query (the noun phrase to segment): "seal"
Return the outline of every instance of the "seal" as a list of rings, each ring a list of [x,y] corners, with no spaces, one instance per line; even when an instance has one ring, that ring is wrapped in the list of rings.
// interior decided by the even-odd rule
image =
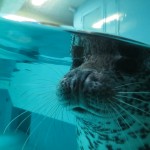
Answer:
[[[124,150],[128,149],[133,150],[150,150],[150,75],[150,47],[140,43],[122,38],[118,38],[111,36],[81,33],[73,33],[73,39],[71,51],[72,55],[72,65],[70,70],[61,81],[58,88],[59,102],[65,107],[69,108],[75,115],[77,119],[77,138],[79,150]]]

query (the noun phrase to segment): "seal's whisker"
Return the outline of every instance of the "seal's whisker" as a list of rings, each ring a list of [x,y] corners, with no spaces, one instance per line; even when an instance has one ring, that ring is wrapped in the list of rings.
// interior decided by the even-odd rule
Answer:
[[[40,110],[38,111],[39,113],[43,112],[44,109],[45,112],[45,107],[46,109],[48,104],[50,107],[51,108],[47,110],[51,110],[57,105],[59,105],[57,103],[53,103],[55,99],[54,97],[51,98],[51,102],[48,98],[49,97],[42,97],[46,99],[47,100],[43,103],[41,103],[43,104],[38,106],[41,106],[39,107],[43,109],[40,109],[39,108],[35,110]],[[43,106],[44,106],[44,107],[43,108]]]
[[[49,137],[51,127],[49,126],[55,127],[54,123],[55,125],[55,120],[51,120],[52,121],[48,124],[46,125],[48,126],[44,129],[47,129],[45,135],[43,143],[47,144],[48,140],[48,135]],[[60,114],[63,110],[63,108],[59,107],[61,108],[59,108],[55,111],[58,111]],[[37,142],[36,141],[35,146],[37,146],[38,144],[38,139]],[[54,116],[55,119],[57,119],[57,116]],[[59,116],[59,114],[55,113],[56,114]],[[52,132],[51,135],[52,136],[53,136]],[[56,127],[55,129],[57,129]],[[60,110],[60,111],[59,112],[59,110]],[[40,140],[40,139],[39,138],[39,140]],[[37,143],[37,144],[36,145],[36,143]],[[37,147],[35,147],[35,148],[36,148]]]
[[[38,128],[43,122],[47,117],[46,114],[43,118],[37,125],[33,130],[31,134],[30,132],[30,134],[26,139],[21,149],[22,150],[24,150],[27,143],[29,139],[35,132]],[[53,115],[57,110],[60,106],[59,104],[56,108],[56,106],[54,107],[55,109],[52,114],[51,117],[53,116]],[[49,111],[46,113],[49,114]],[[28,129],[29,129],[29,128],[28,127]]]
[[[115,112],[119,115],[120,115],[123,120],[125,121],[129,128],[130,128],[130,125],[129,124],[122,115],[116,108],[115,110],[115,106],[113,108],[113,103],[115,104],[114,105],[116,104],[113,102],[111,101],[110,100],[111,105],[110,105]],[[117,124],[119,128],[122,132],[121,132],[125,138],[127,140],[125,141],[129,141],[128,140],[127,134],[126,136],[122,128],[121,127],[121,126],[117,119],[116,120]],[[130,143],[131,142],[126,142],[128,143],[128,148],[129,146],[131,150],[132,150]],[[134,133],[135,133],[135,132],[134,131]]]
[[[50,91],[47,87],[47,89],[43,89],[43,91],[38,89],[29,90],[29,89],[23,91],[25,92],[20,92],[19,97],[21,97],[21,99],[25,99],[29,101],[32,100],[34,100],[34,97],[36,100],[38,96],[38,100],[40,98],[44,98],[44,96],[48,96],[46,97],[50,100],[48,101],[51,101],[51,97],[50,94],[47,94],[51,92]],[[30,106],[30,102],[28,105]]]
[[[46,129],[45,127],[46,131],[44,138],[43,143],[46,145],[48,141],[47,140],[50,133],[51,135],[50,130],[51,130],[50,126],[52,126],[53,119],[52,122],[51,122],[48,124],[47,125]],[[38,141],[37,140],[37,142],[38,142]],[[37,143],[37,145],[38,145],[38,144]]]
[[[40,103],[40,105],[35,106],[37,107],[32,108],[32,112],[36,112],[38,110],[39,115],[41,112],[41,111],[44,112],[42,111],[47,105],[48,104],[49,104],[53,102],[54,100],[52,102],[49,100],[49,96],[47,96],[47,97],[42,94],[44,93],[40,94],[37,94],[41,96],[40,97],[43,99],[47,99],[42,103]],[[24,117],[24,121],[23,119],[21,123],[20,121],[20,123],[17,127],[15,131],[16,133],[17,130],[26,120],[27,119],[31,116],[30,115],[28,116],[25,118]],[[23,109],[25,107],[26,109],[26,107],[30,109],[31,108],[30,103],[31,102],[27,103],[26,102],[23,106],[22,104]],[[21,115],[18,115],[19,116],[15,118],[9,123],[8,127],[9,126]],[[33,97],[27,100],[31,101],[30,100],[32,101],[32,99],[36,99],[37,97],[37,95]],[[29,112],[29,111],[30,110],[26,111]],[[23,112],[22,116],[24,114]],[[45,107],[43,107],[44,105]],[[43,109],[41,109],[42,107]],[[5,130],[7,130],[6,128]],[[51,98],[52,100],[52,97]]]
[[[36,107],[35,109],[33,109],[33,112],[37,110],[40,110],[38,111],[40,113],[40,111],[42,111],[45,110],[43,106],[45,106],[46,107],[47,103],[49,103],[48,99],[45,103],[42,103],[42,105],[39,105],[39,107],[38,108]],[[19,129],[20,126],[32,115],[32,113],[23,119],[19,124],[19,125],[16,127],[15,132],[17,132],[18,129]],[[51,105],[52,106],[52,105]],[[52,108],[52,107],[51,107]],[[41,109],[42,108],[42,109]]]
[[[109,109],[105,103],[104,107],[105,106],[106,111],[111,119],[111,116],[113,119],[113,117]],[[110,128],[110,133],[113,133],[113,129]],[[104,126],[103,124],[104,128],[107,128],[107,126],[104,122]]]
[[[59,68],[59,70],[55,68],[56,69],[52,68],[52,71],[56,72],[57,76],[58,74],[58,79],[60,79],[66,72],[62,69],[61,71]]]
[[[56,83],[54,81],[47,80],[48,81],[44,80],[40,82],[37,82],[37,81],[33,81],[30,83],[29,81],[28,83],[23,83],[23,84],[22,83],[12,83],[12,85],[11,86],[13,86],[13,87],[18,87],[19,86],[19,87],[23,87],[26,86],[29,87],[29,88],[33,86],[34,87],[34,86],[37,87],[38,86],[38,87],[41,87],[42,85],[45,86],[46,83],[48,86],[52,86],[52,85],[55,86]],[[45,81],[45,83],[42,82]],[[49,85],[48,83],[50,83]],[[39,86],[38,85],[39,85]]]
[[[122,99],[117,98],[118,101],[129,106],[139,110],[144,113],[150,115],[150,112],[147,112],[137,107],[125,102],[126,101],[120,100]],[[116,99],[115,96],[114,98]]]
[[[3,134],[5,134],[7,130],[13,122],[19,118],[20,117],[29,112],[27,109],[26,111],[25,111],[22,113],[18,115],[9,122],[5,128],[3,132]],[[50,97],[46,98],[48,100],[44,103],[41,104],[43,105],[36,105],[39,107],[36,107],[32,108],[32,111],[41,110],[40,108],[44,106],[46,107],[45,103],[46,104],[50,102],[48,98]],[[29,102],[27,106],[27,104],[21,106],[24,107],[24,106],[30,108],[30,104]],[[45,98],[42,94],[41,96],[44,98]],[[23,123],[24,122],[20,123],[20,125],[19,126]],[[30,99],[31,101],[34,97],[31,99]],[[23,95],[24,95],[24,94],[23,93]],[[39,112],[40,114],[40,111]],[[25,121],[25,120],[24,119],[24,121]],[[18,128],[19,128],[20,127],[18,127]],[[16,128],[16,130],[17,130],[17,129]]]
[[[149,101],[146,101],[142,99],[132,97],[119,95],[115,95],[119,97],[132,99],[146,103],[150,104],[149,103]]]
[[[135,116],[130,113],[120,105],[118,103],[114,103],[122,110],[132,118],[140,124],[147,130],[149,131],[150,130],[146,125],[145,127],[144,123],[139,121]],[[113,97],[115,98],[113,99],[119,99],[117,98]]]
[[[46,95],[48,96],[46,97],[50,96],[49,97],[51,96],[47,93],[50,93],[50,90],[48,89],[43,91],[38,91],[34,90],[36,91],[32,92],[32,94],[35,92],[36,96],[35,94],[36,97],[38,96],[42,97]],[[36,94],[38,92],[40,94]],[[52,93],[52,90],[51,91]]]
[[[64,111],[66,110],[70,110],[66,108],[68,107],[65,108],[63,108],[62,115],[62,121],[64,116]],[[69,122],[70,122],[70,117],[69,119],[68,112],[66,115]],[[68,108],[69,108],[69,104],[70,105],[69,103]]]
[[[64,120],[64,117],[63,119],[64,115],[64,111],[66,108],[65,107],[61,107],[61,110],[59,111],[61,114],[61,120]],[[65,132],[64,127],[62,121],[61,123],[61,128],[63,132],[64,130],[64,134]],[[68,118],[68,113],[66,114],[67,116]],[[67,117],[68,121],[70,120],[68,119]]]
[[[3,132],[3,134],[5,134],[10,125],[16,120],[20,117],[24,115],[26,113],[28,113],[27,109],[26,111],[25,111],[22,113],[18,115],[9,122],[5,128]]]
[[[60,94],[60,102],[69,103],[68,107],[73,111],[77,119],[78,149],[124,149],[144,149],[149,147],[149,131],[145,130],[145,128],[149,130],[149,115],[145,114],[149,109],[148,103],[141,103],[143,97],[145,101],[148,101],[150,93],[149,86],[149,73],[150,75],[149,65],[147,68],[147,62],[149,62],[149,53],[143,49],[132,43],[130,48],[130,44],[123,45],[120,43],[102,38],[100,40],[96,37],[81,35],[77,33],[74,36],[71,49],[74,54],[81,54],[81,51],[75,51],[75,48],[81,47],[83,51],[83,55],[81,55],[86,57],[80,61],[77,60],[77,65],[74,60],[73,64],[70,70],[60,82],[60,86],[59,90]],[[137,100],[129,98],[131,96],[137,98]],[[109,101],[115,102],[116,105],[110,103]],[[76,56],[73,55],[73,59],[76,59]],[[124,96],[130,96],[128,97],[122,97]]]
[[[19,124],[16,128],[14,132],[18,132],[17,131],[22,124],[30,117],[31,117],[32,113],[31,114],[24,118]]]
[[[139,137],[133,129],[132,125],[131,127],[127,120],[128,119],[124,118],[122,114],[118,112],[118,110],[114,108],[116,111],[116,113],[120,114],[121,117],[125,122],[129,128],[129,130],[131,130],[138,139],[141,144],[144,145],[144,144],[141,139],[140,137],[139,139]],[[115,104],[114,105],[117,103],[113,102],[111,102]],[[117,119],[116,121],[119,123]],[[128,141],[128,137],[127,140]],[[128,142],[128,143],[129,143],[130,142]],[[131,149],[131,146],[130,147]]]
[[[24,150],[25,147],[29,139],[36,131],[41,124],[44,124],[42,123],[46,120],[47,116],[46,114],[43,118],[36,126],[27,138],[24,143],[22,147],[22,150]],[[53,114],[57,108],[58,109],[59,106],[56,107],[56,109],[54,105],[55,110],[54,110]],[[30,129],[30,126],[27,131],[26,131],[27,133]],[[49,110],[47,113],[48,115]],[[53,115],[52,113],[52,115],[51,118]],[[36,123],[36,120],[35,121]]]
[[[122,91],[124,92],[119,92],[117,93],[126,94],[150,94],[150,92],[146,91],[138,91],[140,92],[136,91],[138,92],[134,91],[126,91],[128,92]]]
[[[122,131],[121,134],[123,131],[117,119],[118,117],[117,115],[116,117],[116,113],[115,114],[114,116],[112,113],[113,110],[114,113],[115,112],[117,111],[114,110],[113,104],[112,106],[112,102],[111,100],[107,100],[111,103],[111,105],[108,106],[112,108],[112,110],[111,112],[110,110],[109,112],[109,108],[107,107],[110,118],[113,118],[113,121],[116,123],[117,120],[117,126],[118,126],[120,131]],[[126,137],[126,136],[123,132],[123,136]],[[118,112],[117,114],[119,115],[122,115]],[[112,128],[112,130],[113,130],[113,129]]]
[[[122,84],[122,85],[114,87],[114,89],[117,89],[121,87],[128,86],[134,84],[139,84],[144,82],[134,82],[132,83]]]
[[[19,87],[29,87],[30,89],[31,87],[37,87],[38,86],[39,89],[40,87],[46,87],[45,84],[42,84],[42,83],[26,83],[26,84],[22,84],[22,85],[21,84],[13,84],[13,87],[15,87],[15,88],[19,86]],[[56,86],[55,83],[52,84],[51,82],[51,85],[50,84],[47,84],[49,87],[54,87]],[[38,86],[39,85],[39,86]]]
[[[22,87],[29,88],[31,91],[32,88],[37,89],[37,90],[43,88],[41,89],[45,88],[46,89],[56,87],[56,84],[51,84],[53,83],[50,84],[46,83],[44,84],[35,84],[31,85],[29,84],[25,84],[20,86],[19,84],[19,86],[17,85],[13,86],[16,88],[20,88]]]
[[[99,100],[98,102],[98,97],[94,99],[93,98],[87,99],[87,101],[89,104],[91,106],[95,108],[100,109],[101,107],[97,104],[100,104]]]
[[[49,130],[51,126],[56,126],[55,125],[55,120],[53,119],[52,119],[50,124],[46,125],[48,126],[44,128],[48,128],[48,131],[46,131],[46,135],[44,139],[46,139],[42,142],[46,142],[47,139],[49,134]],[[52,115],[51,117],[55,118],[56,119],[57,119],[57,116],[55,115],[60,115],[58,114],[61,113],[61,107],[59,106],[61,105],[58,105],[58,109],[55,109],[54,111],[54,116]],[[35,144],[34,143],[35,147],[34,145],[35,149],[38,149],[36,147],[38,144],[37,145],[38,141],[39,138],[37,138]],[[51,110],[57,106],[55,105],[51,107],[50,108],[48,111],[51,112],[53,111]],[[43,125],[46,120],[46,117],[42,123]],[[56,113],[57,111],[60,112],[58,113]],[[59,111],[58,110],[60,110],[60,111]],[[57,128],[56,127],[56,129],[57,129]],[[52,136],[52,135],[51,134],[51,136]],[[38,137],[39,137],[39,136],[38,135]],[[53,125],[53,124],[54,124],[54,125]]]

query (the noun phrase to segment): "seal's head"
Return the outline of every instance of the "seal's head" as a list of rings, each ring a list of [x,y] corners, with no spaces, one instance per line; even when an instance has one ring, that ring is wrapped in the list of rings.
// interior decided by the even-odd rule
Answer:
[[[150,106],[149,102],[150,88],[150,67],[149,63],[150,59],[150,55],[149,48],[144,47],[139,45],[105,37],[92,36],[82,35],[75,35],[72,48],[73,62],[70,72],[65,75],[60,84],[59,88],[59,92],[60,102],[64,105],[71,109],[75,114],[80,122],[80,126],[82,129],[87,127],[87,131],[84,130],[84,136],[88,137],[86,133],[93,132],[100,138],[95,141],[101,141],[101,143],[107,143],[110,144],[114,140],[113,146],[120,140],[120,143],[125,143],[125,141],[128,141],[126,137],[129,132],[134,131],[140,131],[142,127],[137,123],[139,122],[148,128],[146,138],[149,134],[149,123],[147,120],[144,125],[144,119],[148,119]],[[113,139],[119,134],[118,141]],[[137,144],[136,148],[141,146],[141,144]],[[132,127],[133,128],[131,131],[128,129]],[[107,134],[103,132],[107,130]],[[106,144],[102,145],[106,148]],[[102,132],[104,137],[101,137]],[[86,146],[81,145],[86,148],[87,144]],[[91,139],[92,134],[89,138]],[[144,140],[147,141],[148,139]]]
[[[74,45],[72,48],[73,60],[73,64],[69,73],[65,75],[63,79],[60,84],[59,92],[61,97],[64,104],[69,106],[74,112],[79,113],[79,116],[85,117],[84,113],[104,117],[111,114],[109,113],[115,113],[112,106],[116,103],[121,103],[119,95],[126,96],[128,97],[139,91],[149,91],[149,85],[145,85],[144,83],[147,83],[149,79],[149,69],[147,64],[149,60],[149,52],[145,50],[138,46],[132,44],[128,44],[120,45],[123,44],[119,41],[105,38],[101,39],[102,38],[96,39],[99,37],[76,36],[82,45]]]

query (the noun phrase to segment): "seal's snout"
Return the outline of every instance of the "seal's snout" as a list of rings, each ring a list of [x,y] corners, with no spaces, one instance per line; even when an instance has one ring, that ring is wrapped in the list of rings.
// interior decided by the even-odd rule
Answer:
[[[98,73],[97,71],[88,69],[78,70],[79,69],[74,69],[67,74],[61,82],[60,85],[61,96],[66,100],[81,99],[87,100],[88,99],[99,99],[99,101],[104,100],[110,99],[113,97],[114,93],[114,92],[111,86],[112,85],[108,78],[107,79],[107,75],[103,75],[103,73]]]
[[[73,69],[75,70],[71,70],[68,74],[65,75],[63,79],[60,83],[59,88],[59,97],[60,95],[63,99],[64,100],[68,100],[76,98],[74,97],[79,97],[79,95],[81,95],[83,91],[83,86],[84,88],[85,81],[87,78],[92,72],[91,70],[85,70],[81,71],[77,69]]]
[[[115,93],[112,87],[111,81],[107,78],[107,75],[105,75],[102,73],[101,73],[96,72],[92,73],[86,78],[83,89],[85,95],[86,97],[86,92],[90,97],[94,98],[93,97],[100,99],[98,100],[104,100],[111,99],[114,95]]]

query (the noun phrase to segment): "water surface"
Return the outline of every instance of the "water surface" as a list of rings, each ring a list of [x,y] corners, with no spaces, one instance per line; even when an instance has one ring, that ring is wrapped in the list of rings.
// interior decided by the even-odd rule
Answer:
[[[0,105],[0,149],[11,150],[50,150],[48,149],[57,150],[77,150],[76,137],[75,119],[68,110],[66,110],[58,104],[56,95],[57,85],[65,73],[69,71],[72,61],[70,51],[72,40],[72,32],[76,33],[80,31],[71,31],[67,29],[56,27],[44,26],[40,24],[15,22],[7,20],[1,18],[0,21]],[[142,43],[111,35],[104,34],[92,33],[102,37],[111,38],[139,46],[140,47],[150,48],[150,46]],[[82,34],[92,34],[88,33],[82,32]]]

